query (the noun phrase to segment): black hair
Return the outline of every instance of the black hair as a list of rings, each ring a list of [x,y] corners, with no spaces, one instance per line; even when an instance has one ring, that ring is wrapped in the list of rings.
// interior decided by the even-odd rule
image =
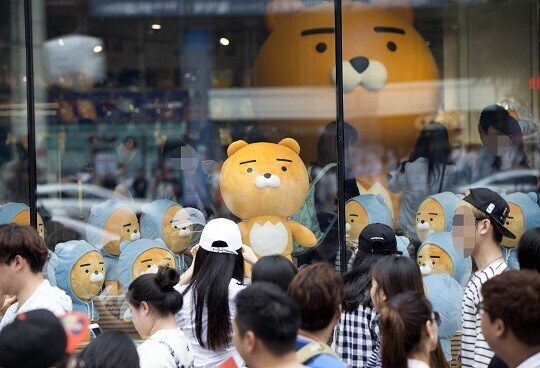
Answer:
[[[120,331],[106,331],[90,342],[90,344],[81,352],[77,358],[78,363],[76,367],[85,368],[114,368],[118,367],[127,368],[139,368],[139,358],[135,344],[128,335]]]
[[[231,318],[229,304],[229,283],[234,277],[240,285],[243,281],[244,269],[244,260],[241,251],[236,254],[209,252],[199,247],[195,260],[192,280],[185,290],[183,296],[192,288],[193,302],[195,309],[195,329],[197,340],[201,346],[217,352],[231,346]],[[206,341],[203,340],[203,316],[207,309],[207,322]]]
[[[269,256],[265,256],[259,259],[254,265],[252,269],[252,277],[251,279],[252,283],[263,281],[272,283],[280,287],[280,288],[286,292],[292,280],[298,272],[298,270],[290,260],[281,255],[271,255]]]
[[[338,161],[337,158],[337,123],[334,120],[326,125],[322,133],[321,134],[317,144],[317,158],[313,164],[323,167],[330,163],[334,163]],[[358,133],[355,128],[344,121],[344,127],[345,147],[349,146],[355,143],[358,137]]]
[[[535,270],[540,273],[540,226],[529,230],[524,233],[521,238],[518,245],[517,254],[518,259],[519,263],[521,269],[528,269]]]
[[[143,300],[150,305],[161,315],[166,315],[170,313],[175,314],[181,309],[183,302],[182,295],[173,288],[179,282],[179,274],[175,269],[166,267],[159,267],[157,274],[145,274],[138,277],[130,284],[126,297],[127,301],[138,309]]]
[[[345,297],[343,303],[343,307],[344,311],[351,312],[357,309],[359,305],[366,307],[371,306],[371,299],[370,292],[371,286],[370,271],[373,265],[383,257],[387,255],[368,253],[359,249],[354,259],[351,270],[343,276],[344,287],[345,291]]]
[[[244,336],[247,331],[252,331],[256,336],[273,355],[278,356],[282,356],[295,350],[296,338],[300,322],[300,313],[298,307],[291,297],[281,290],[277,285],[265,282],[257,282],[238,293],[236,297],[237,312],[235,317],[235,321],[241,336]]]
[[[403,162],[400,166],[400,170],[403,174],[407,163],[413,162],[422,157],[428,159],[428,170],[427,181],[430,185],[435,179],[435,172],[439,178],[440,173],[440,165],[448,164],[450,152],[450,146],[448,132],[444,125],[433,121],[432,121],[423,127],[410,155],[408,160]]]

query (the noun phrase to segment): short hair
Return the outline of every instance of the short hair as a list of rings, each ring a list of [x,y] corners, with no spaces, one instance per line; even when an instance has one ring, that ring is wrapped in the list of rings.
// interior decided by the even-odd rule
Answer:
[[[298,270],[292,262],[282,255],[272,255],[268,256],[265,256],[261,258],[253,265],[251,282],[253,283],[263,281],[269,282],[277,285],[283,289],[286,292],[292,280],[298,272]]]
[[[136,346],[130,337],[126,333],[119,331],[105,331],[87,345],[77,358],[77,367],[84,368],[112,368],[116,367],[131,368],[139,368],[139,358]]]
[[[527,345],[532,346],[540,344],[540,310],[538,307],[540,304],[540,276],[537,272],[530,270],[524,270],[520,271],[510,270],[499,275],[485,282],[481,290],[483,301],[484,309],[491,320],[501,319],[519,341]]]
[[[27,225],[20,225],[11,223],[0,225],[0,261],[9,265],[18,254],[27,261],[33,273],[40,273],[45,264],[48,256],[48,249],[44,241],[35,228]]]
[[[328,263],[319,262],[306,267],[299,271],[289,286],[288,293],[297,304],[300,310],[301,320],[300,328],[309,331],[318,331],[325,328],[331,323],[345,296],[343,282],[341,278]]]
[[[529,230],[524,233],[520,239],[517,251],[517,255],[519,263],[521,269],[528,269],[535,270],[540,273],[540,226]]]
[[[297,306],[293,300],[282,290],[276,285],[266,282],[258,282],[251,285],[237,294],[236,299],[237,310],[235,318],[236,323],[241,336],[244,336],[247,331],[252,331],[263,343],[270,353],[276,356],[282,356],[295,350],[296,338],[300,322],[300,314]]]

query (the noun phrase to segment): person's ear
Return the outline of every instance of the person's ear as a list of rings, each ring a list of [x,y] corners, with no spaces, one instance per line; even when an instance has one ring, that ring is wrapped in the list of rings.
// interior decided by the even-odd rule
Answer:
[[[341,316],[342,312],[342,305],[340,304],[336,310],[332,321],[333,325],[337,324]]]
[[[499,318],[498,318],[493,321],[493,327],[494,335],[499,338],[503,338],[507,331],[505,324],[503,320]]]
[[[149,314],[150,312],[150,308],[149,304],[146,301],[142,301],[140,304],[139,309],[145,316]]]
[[[245,347],[248,353],[253,353],[255,350],[257,346],[257,339],[253,331],[248,330],[245,334],[243,339],[245,342]]]
[[[16,255],[12,261],[12,263],[11,263],[15,268],[16,271],[21,271],[25,264],[26,263],[24,258],[22,256],[18,255]]]

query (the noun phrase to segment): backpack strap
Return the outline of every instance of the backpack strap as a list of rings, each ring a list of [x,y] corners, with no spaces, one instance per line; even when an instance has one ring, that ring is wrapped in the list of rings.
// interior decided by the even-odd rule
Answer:
[[[330,163],[326,165],[317,173],[317,174],[310,186],[313,187],[318,183],[318,182],[324,175],[328,170],[338,165],[335,163]],[[308,175],[311,175],[311,171],[312,167],[309,167],[308,170]]]
[[[332,356],[337,359],[341,359],[339,357],[328,345],[318,341],[314,341],[305,345],[296,352],[296,356],[299,361],[303,364],[318,356],[322,354],[327,354]]]

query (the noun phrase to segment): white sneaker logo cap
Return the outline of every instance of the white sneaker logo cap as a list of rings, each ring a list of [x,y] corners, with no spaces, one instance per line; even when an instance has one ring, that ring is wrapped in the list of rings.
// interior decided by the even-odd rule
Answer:
[[[215,219],[208,222],[201,233],[200,243],[200,247],[209,252],[220,253],[227,253],[237,255],[243,244],[241,234],[237,224],[229,219],[221,218]],[[214,242],[222,242],[226,243],[226,246],[215,246]]]

